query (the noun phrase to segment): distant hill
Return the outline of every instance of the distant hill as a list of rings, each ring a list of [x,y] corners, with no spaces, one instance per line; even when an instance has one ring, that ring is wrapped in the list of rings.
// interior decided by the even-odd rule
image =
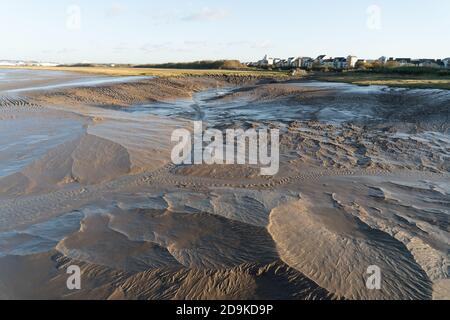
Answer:
[[[174,63],[154,64],[136,65],[135,68],[153,68],[174,69],[208,69],[231,70],[240,70],[247,69],[247,66],[243,64],[237,60],[224,60],[210,61],[207,60],[203,61],[199,61],[183,63]]]

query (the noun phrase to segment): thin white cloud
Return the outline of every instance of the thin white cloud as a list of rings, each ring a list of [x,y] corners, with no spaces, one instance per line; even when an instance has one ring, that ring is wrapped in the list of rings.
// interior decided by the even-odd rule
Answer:
[[[266,41],[258,42],[253,42],[251,46],[251,48],[259,49],[263,49],[272,48],[273,46],[273,44],[268,40],[264,40]]]
[[[123,52],[130,51],[133,49],[125,43],[121,43],[119,44],[112,49],[117,52]]]
[[[193,52],[206,49],[216,47],[220,53],[224,49],[232,48],[238,50],[244,48],[242,47],[253,49],[268,49],[274,47],[272,43],[268,40],[262,41],[240,40],[233,41],[227,42],[221,42],[206,40],[185,40],[181,42],[147,42],[138,49],[147,53],[156,52]],[[116,50],[120,50],[118,47]]]
[[[106,13],[106,17],[115,17],[119,16],[125,12],[126,12],[127,8],[125,5],[118,3],[114,3],[107,9]]]
[[[187,40],[182,43],[187,47],[196,48],[202,48],[207,47],[210,43],[209,41],[203,40]]]
[[[42,53],[52,55],[58,54],[56,55],[62,55],[71,54],[76,52],[79,50],[72,48],[62,48],[60,49],[47,49],[42,51]]]
[[[274,46],[273,45],[269,40],[265,40],[260,42],[258,41],[239,40],[237,41],[232,41],[225,44],[228,47],[247,47],[253,49],[264,49],[271,48]]]
[[[229,10],[218,8],[213,8],[205,7],[200,10],[201,11],[195,12],[183,17],[182,20],[187,21],[216,21],[221,20],[227,18],[230,14]]]
[[[151,52],[162,51],[171,49],[173,45],[172,44],[171,42],[164,42],[162,43],[147,43],[142,46],[141,47],[140,49],[145,52],[149,53]]]
[[[204,40],[188,40],[180,42],[149,42],[140,47],[140,50],[147,53],[160,52],[158,53],[165,52],[192,52],[198,50],[203,50],[209,46],[211,42]]]
[[[148,21],[152,23],[154,25],[160,25],[169,24],[174,22],[180,19],[180,15],[178,11],[174,10],[169,10],[171,11],[157,11],[149,13],[147,16]]]

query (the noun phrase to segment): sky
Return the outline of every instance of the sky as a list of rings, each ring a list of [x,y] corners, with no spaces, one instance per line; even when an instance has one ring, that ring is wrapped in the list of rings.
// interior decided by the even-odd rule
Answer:
[[[307,0],[280,0],[276,1],[254,0],[165,0],[161,1],[145,0],[0,0],[0,59],[49,61],[61,63],[93,62],[102,63],[152,63],[228,59],[238,59],[245,62],[260,60],[266,53],[273,57],[309,56],[314,57],[324,53],[333,56],[354,55],[365,58],[376,58],[383,56],[422,58],[445,58],[450,56],[450,1],[446,0]]]

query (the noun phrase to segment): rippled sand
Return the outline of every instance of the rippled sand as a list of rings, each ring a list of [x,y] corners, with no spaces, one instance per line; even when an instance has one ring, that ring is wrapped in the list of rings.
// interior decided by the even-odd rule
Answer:
[[[363,87],[299,81],[283,83],[248,79],[244,84],[233,78],[184,78],[180,79],[141,79],[133,82],[40,89],[13,94],[0,86],[0,294],[0,298],[119,299],[449,299],[450,238],[449,234],[450,200],[449,169],[450,147],[448,125],[450,98],[448,91],[392,89],[384,87]],[[173,166],[170,161],[172,130],[192,127],[192,120],[203,120],[206,126],[218,128],[256,128],[275,127],[281,130],[281,165],[279,174],[270,178],[260,176],[257,166]],[[82,290],[68,291],[66,267],[76,264],[82,269]],[[367,267],[378,265],[382,273],[382,290],[367,290]],[[46,82],[33,83],[41,88]],[[71,79],[76,85],[81,79]]]

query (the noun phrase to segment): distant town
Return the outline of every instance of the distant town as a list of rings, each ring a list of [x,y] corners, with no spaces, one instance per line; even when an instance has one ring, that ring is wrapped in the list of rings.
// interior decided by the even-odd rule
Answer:
[[[58,63],[50,62],[29,61],[19,60],[0,60],[0,66],[14,66],[18,67],[23,66],[33,66],[48,67],[52,67],[60,65]]]
[[[291,57],[287,59],[275,58],[266,55],[264,58],[256,62],[247,63],[248,66],[255,67],[273,69],[280,69],[285,70],[298,68],[307,70],[318,69],[342,70],[349,69],[361,69],[373,67],[402,67],[406,66],[413,67],[424,67],[442,69],[450,68],[450,58],[440,59],[421,59],[385,57],[383,56],[376,60],[370,60],[362,59],[352,55],[345,57],[332,57],[325,55],[321,55],[316,58],[306,57]]]
[[[265,55],[261,60],[254,62],[249,62],[241,64],[238,60],[200,61],[189,63],[173,63],[146,65],[120,64],[95,64],[85,63],[69,65],[70,66],[89,66],[122,67],[176,68],[197,69],[239,69],[245,66],[264,69],[277,70],[293,70],[298,69],[328,71],[338,71],[354,69],[364,69],[406,67],[420,67],[438,69],[450,69],[450,58],[438,59],[420,59],[387,57],[383,56],[374,60],[358,58],[357,56],[350,55],[346,57],[333,57],[326,55],[320,55],[316,58],[306,57],[290,57],[286,59],[270,57],[269,55]],[[20,60],[0,60],[0,66],[31,66],[48,67],[65,66],[65,65],[53,62],[28,61]],[[214,64],[214,62],[233,62],[233,64]]]

